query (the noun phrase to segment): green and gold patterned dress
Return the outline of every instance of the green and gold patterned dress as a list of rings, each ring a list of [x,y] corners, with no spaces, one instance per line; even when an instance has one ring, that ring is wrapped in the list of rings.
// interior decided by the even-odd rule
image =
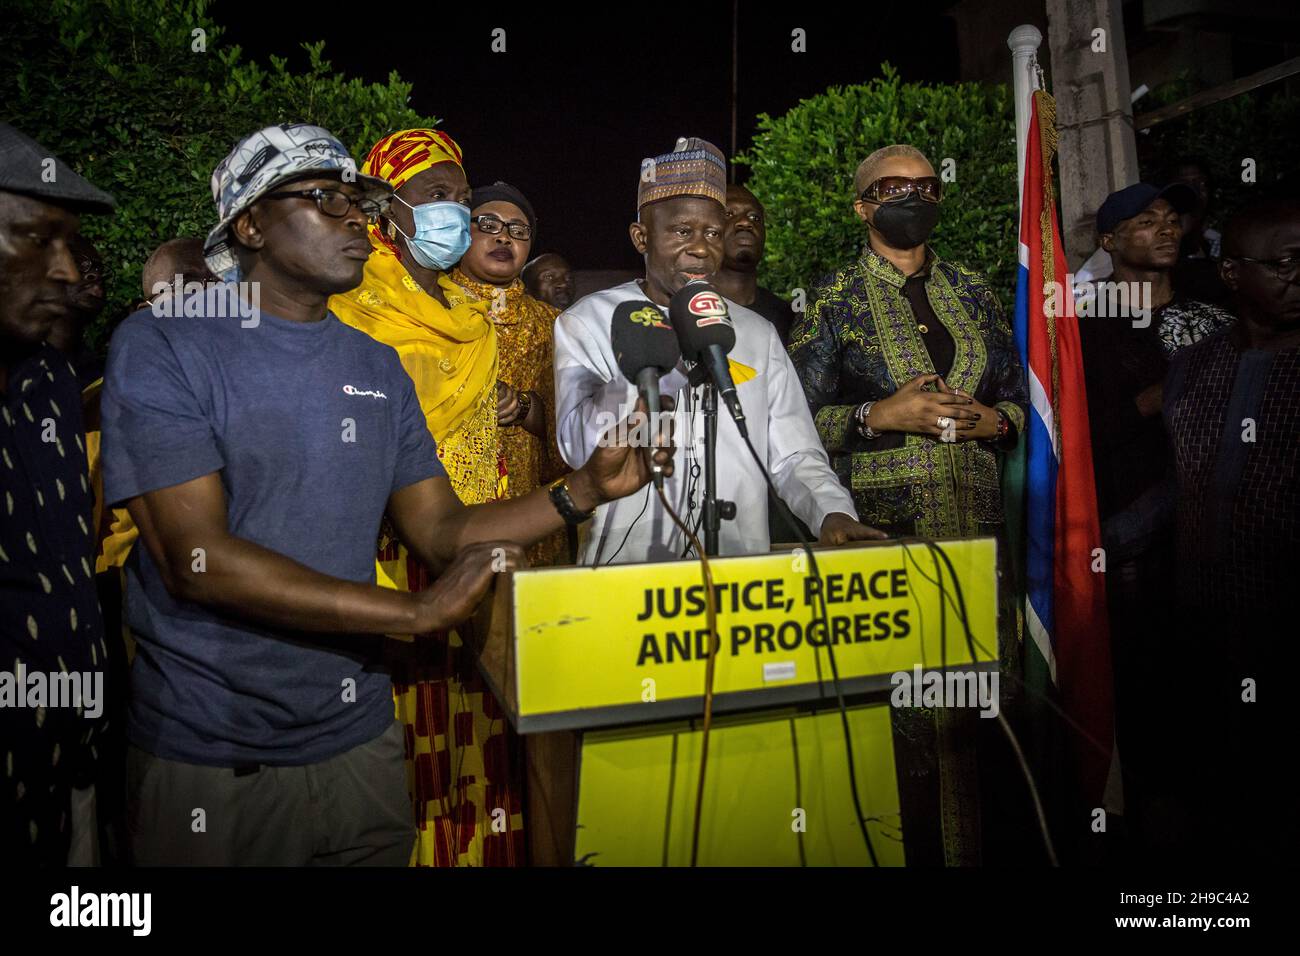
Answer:
[[[980,275],[928,253],[925,267],[910,277],[868,247],[855,262],[824,279],[810,296],[809,307],[792,328],[789,350],[834,469],[851,493],[862,522],[899,536],[946,537],[997,535],[1002,553],[1001,455],[1013,448],[1024,427],[1027,403],[1025,378],[1009,325],[994,292]],[[974,741],[978,720],[972,712],[902,708],[894,710],[894,732],[909,863],[971,865],[980,862],[979,791]],[[1001,443],[979,441],[945,442],[928,435],[888,433],[871,440],[860,435],[852,416],[862,402],[885,399],[916,376],[939,372],[947,384],[1006,414],[1012,427]],[[1018,666],[1015,631],[1004,612],[999,647],[1003,669]],[[1003,612],[1015,610],[1003,576]]]

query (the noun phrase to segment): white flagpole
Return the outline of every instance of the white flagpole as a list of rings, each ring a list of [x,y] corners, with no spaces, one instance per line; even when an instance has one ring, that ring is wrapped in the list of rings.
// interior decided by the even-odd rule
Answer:
[[[1015,109],[1018,177],[1017,204],[1018,208],[1023,196],[1025,150],[1030,116],[1030,97],[1033,91],[1040,87],[1036,55],[1043,38],[1042,34],[1033,24],[1022,24],[1011,31],[1007,43],[1012,52],[1013,92]]]

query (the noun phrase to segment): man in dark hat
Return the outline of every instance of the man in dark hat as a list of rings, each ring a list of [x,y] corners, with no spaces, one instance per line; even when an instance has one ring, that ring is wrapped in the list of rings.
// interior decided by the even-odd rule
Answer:
[[[76,373],[67,359],[45,341],[58,321],[69,319],[76,306],[71,293],[83,279],[73,252],[81,213],[110,213],[115,203],[44,148],[9,125],[0,123],[0,500],[0,746],[6,771],[0,779],[0,858],[12,867],[96,862],[93,786],[102,711],[107,653],[94,583],[93,495],[89,484],[80,394]]]
[[[1172,302],[1171,271],[1177,259],[1181,235],[1180,214],[1195,202],[1189,187],[1174,184],[1163,189],[1139,183],[1111,194],[1096,213],[1100,247],[1110,254],[1114,269],[1109,279],[1081,295],[1076,305],[1084,350],[1099,506],[1102,520],[1117,514],[1163,477],[1167,463],[1159,416],[1159,391],[1167,369],[1167,356],[1161,341],[1156,313]]]
[[[1099,506],[1103,522],[1128,508],[1164,476],[1168,462],[1160,417],[1161,393],[1169,359],[1175,352],[1232,323],[1232,315],[1216,307],[1178,296],[1171,279],[1182,236],[1180,216],[1196,205],[1195,193],[1182,182],[1161,188],[1139,183],[1111,194],[1096,214],[1100,247],[1111,255],[1114,273],[1077,303],[1085,363]]]
[[[1097,497],[1106,557],[1107,591],[1116,674],[1117,738],[1124,755],[1130,824],[1140,829],[1149,791],[1160,786],[1161,741],[1152,731],[1159,702],[1154,688],[1167,647],[1160,639],[1169,629],[1175,557],[1172,527],[1158,517],[1165,512],[1166,476],[1170,464],[1168,444],[1160,414],[1163,388],[1170,355],[1231,322],[1232,316],[1213,306],[1178,296],[1172,282],[1182,236],[1181,216],[1195,208],[1197,198],[1189,186],[1178,182],[1164,187],[1138,183],[1109,195],[1096,214],[1100,247],[1112,256],[1113,274],[1077,303],[1084,360]]]
[[[645,261],[645,277],[584,297],[558,317],[555,328],[557,436],[561,453],[571,466],[581,466],[598,450],[603,423],[620,420],[636,401],[637,387],[621,375],[611,342],[611,317],[622,302],[647,302],[665,315],[672,296],[693,279],[711,279],[721,267],[724,253],[726,162],[715,145],[696,138],[682,138],[672,152],[643,161],[637,200],[637,220],[628,226],[631,243]],[[794,369],[771,323],[746,307],[732,303],[729,310],[737,341],[728,358],[754,446],[792,512],[827,544],[885,536],[859,523],[851,498],[831,469]],[[649,490],[599,508],[581,560],[589,564],[671,559],[683,556],[692,546]],[[770,547],[767,486],[732,419],[723,412],[718,423],[718,497],[737,503],[735,518],[722,523],[718,545],[723,555],[765,553]],[[678,396],[675,424],[678,435],[700,436],[704,429],[699,387],[691,388],[680,365],[661,379],[662,393]],[[696,525],[703,503],[697,482],[687,476],[664,481],[664,493],[687,524]]]
[[[1177,286],[1175,273],[1186,215],[1197,207],[1197,196],[1191,187],[1178,181],[1161,189],[1148,184],[1136,184],[1109,195],[1097,213],[1098,245],[1110,255],[1113,268],[1110,282],[1143,289],[1144,299],[1131,311],[1145,313],[1136,317],[1141,321],[1151,320],[1166,357],[1232,322],[1232,316],[1221,308],[1195,298]],[[1092,316],[1102,317],[1100,306],[1088,310]]]

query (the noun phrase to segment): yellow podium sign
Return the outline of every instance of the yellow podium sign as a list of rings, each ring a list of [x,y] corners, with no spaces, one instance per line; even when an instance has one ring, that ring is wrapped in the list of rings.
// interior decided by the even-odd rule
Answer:
[[[720,717],[711,730],[698,863],[703,866],[864,866],[871,862],[856,823],[840,712],[832,705],[813,711],[793,707]],[[699,721],[671,721],[647,725],[590,731],[583,735],[573,859],[590,866],[682,866],[689,865],[701,747]],[[848,708],[859,796],[880,866],[901,866],[906,861],[888,703]]]
[[[996,544],[992,538],[940,541],[960,584],[976,652],[973,660],[958,615],[952,574],[922,545],[888,542],[816,551],[820,578],[813,577],[807,555],[800,550],[712,560],[719,642],[714,685],[718,712],[833,698],[827,644],[831,645],[845,694],[888,690],[890,674],[919,667],[996,666]],[[708,638],[703,581],[698,561],[678,561],[590,568],[536,569],[513,576],[513,707],[521,731],[568,729],[695,716],[702,700]],[[829,626],[824,628],[818,614],[817,588],[825,598]],[[949,594],[945,606],[939,580]]]

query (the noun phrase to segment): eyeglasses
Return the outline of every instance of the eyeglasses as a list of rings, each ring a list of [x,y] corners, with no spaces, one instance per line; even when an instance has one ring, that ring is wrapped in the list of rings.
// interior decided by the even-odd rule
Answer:
[[[942,200],[942,182],[939,177],[920,177],[886,176],[875,180],[864,189],[860,197],[864,201],[879,203],[887,203],[901,201],[914,193],[924,200],[935,204]]]
[[[345,218],[348,214],[353,204],[373,223],[388,210],[390,198],[386,197],[381,200],[366,198],[355,198],[339,190],[318,188],[308,190],[288,191],[268,194],[262,197],[266,199],[283,199],[296,198],[313,199],[322,213],[333,218]]]
[[[511,238],[521,241],[526,241],[531,238],[532,228],[530,224],[514,222],[507,223],[499,218],[491,215],[484,214],[473,218],[473,221],[481,232],[487,235],[499,235],[504,227]]]
[[[1300,257],[1294,256],[1270,260],[1239,256],[1227,257],[1235,261],[1249,262],[1260,265],[1280,280],[1286,282],[1293,282],[1300,273]]]

